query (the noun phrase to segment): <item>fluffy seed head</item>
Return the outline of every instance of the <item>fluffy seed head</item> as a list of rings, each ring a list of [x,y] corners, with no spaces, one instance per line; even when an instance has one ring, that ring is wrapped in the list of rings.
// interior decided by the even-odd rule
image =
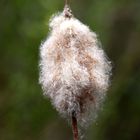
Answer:
[[[59,112],[61,114],[66,117],[71,117],[72,112],[75,112],[78,122],[82,125],[87,123],[91,118],[96,116],[96,113],[100,106],[104,98],[107,89],[109,84],[109,80],[111,68],[110,63],[107,59],[104,52],[100,47],[99,43],[97,39],[97,35],[93,32],[85,25],[75,18],[73,16],[70,11],[66,6],[63,12],[51,18],[50,24],[51,31],[49,37],[42,44],[40,48],[40,54],[41,58],[40,63],[40,82],[42,86],[45,95],[50,98],[54,106]]]

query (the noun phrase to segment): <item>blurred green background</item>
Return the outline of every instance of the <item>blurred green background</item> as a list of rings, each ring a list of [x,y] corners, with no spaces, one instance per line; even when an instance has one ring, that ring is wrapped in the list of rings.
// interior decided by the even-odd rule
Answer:
[[[62,119],[51,105],[49,101],[43,97],[41,88],[38,82],[38,74],[39,48],[41,41],[45,39],[48,33],[48,21],[51,15],[63,9],[64,4],[64,0],[0,0],[0,140],[72,140],[72,135],[70,125],[68,125],[66,121]],[[113,69],[112,84],[108,92],[108,96],[104,106],[99,114],[97,122],[92,124],[85,134],[85,140],[140,140],[140,0],[71,0],[71,7],[75,16],[97,33],[103,45],[103,47],[109,57],[113,63]]]

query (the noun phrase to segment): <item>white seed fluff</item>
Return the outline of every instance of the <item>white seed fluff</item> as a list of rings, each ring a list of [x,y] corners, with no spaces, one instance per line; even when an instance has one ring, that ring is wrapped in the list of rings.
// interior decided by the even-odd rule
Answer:
[[[107,59],[105,53],[99,45],[99,43],[97,39],[97,35],[93,32],[88,27],[72,16],[70,18],[65,16],[65,9],[64,12],[57,15],[52,18],[49,25],[50,25],[51,31],[49,37],[41,44],[40,51],[40,77],[39,81],[42,86],[44,94],[49,97],[54,106],[58,111],[59,113],[68,118],[70,118],[72,113],[75,112],[78,122],[78,123],[82,125],[87,123],[94,115],[95,118],[96,113],[100,106],[104,98],[107,89],[109,85],[109,80],[111,69],[110,63]]]

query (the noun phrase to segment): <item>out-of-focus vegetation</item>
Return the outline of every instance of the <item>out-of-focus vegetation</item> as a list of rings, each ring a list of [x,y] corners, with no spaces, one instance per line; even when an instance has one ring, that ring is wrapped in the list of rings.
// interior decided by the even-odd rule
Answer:
[[[63,9],[64,4],[63,0],[1,0],[0,3],[0,140],[72,140],[72,135],[70,127],[65,120],[61,119],[48,100],[43,97],[41,89],[38,83],[38,72],[39,50],[39,46],[48,33],[48,21],[51,15],[52,14]],[[86,24],[99,35],[100,39],[107,54],[113,62],[113,71],[112,84],[108,93],[108,97],[96,123],[93,124],[87,132],[85,139],[90,140],[140,140],[140,0],[134,0],[71,0],[71,7],[76,17]]]

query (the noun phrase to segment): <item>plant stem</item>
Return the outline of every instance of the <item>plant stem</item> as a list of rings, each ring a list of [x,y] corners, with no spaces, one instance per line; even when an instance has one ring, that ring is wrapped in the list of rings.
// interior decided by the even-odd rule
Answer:
[[[65,5],[69,4],[68,3],[68,0],[65,0]]]
[[[78,131],[77,120],[75,114],[75,112],[73,112],[72,115],[72,124],[73,136],[74,140],[79,140],[78,135]]]

